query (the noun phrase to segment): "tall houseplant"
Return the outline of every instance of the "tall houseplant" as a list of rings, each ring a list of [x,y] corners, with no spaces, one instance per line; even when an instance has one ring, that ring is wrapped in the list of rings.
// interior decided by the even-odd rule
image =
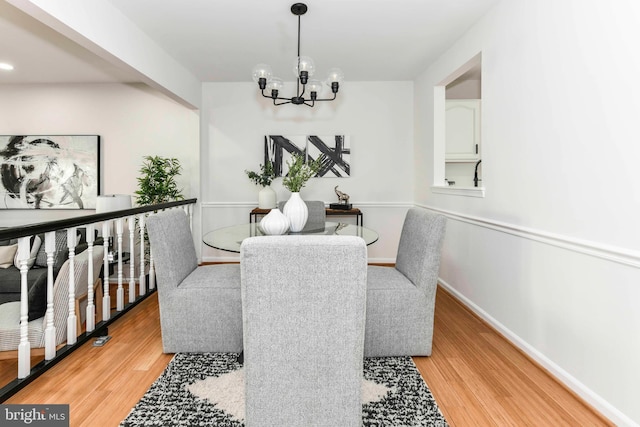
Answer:
[[[181,188],[179,189],[175,178],[181,174],[182,168],[179,160],[175,158],[167,158],[159,156],[145,156],[140,170],[141,176],[137,178],[138,182],[138,190],[135,191],[137,204],[141,206],[162,203],[184,199]]]
[[[302,230],[308,218],[308,208],[300,196],[300,191],[306,184],[309,179],[317,174],[322,164],[322,157],[318,157],[315,161],[310,162],[306,162],[304,156],[297,154],[293,154],[291,160],[287,161],[288,169],[287,176],[283,178],[283,184],[292,194],[283,209],[283,213],[290,220],[290,230],[294,232],[298,232]]]
[[[140,171],[141,176],[137,178],[138,182],[138,190],[135,191],[137,204],[140,206],[156,204],[185,199],[180,188],[179,189],[175,178],[181,174],[182,168],[179,160],[175,158],[167,158],[159,156],[145,156]],[[145,256],[149,259],[149,245],[148,236],[145,229],[144,239],[145,241]]]
[[[275,176],[272,162],[268,160],[263,164],[260,165],[260,173],[253,171],[244,170],[249,178],[254,184],[262,186],[258,196],[258,208],[263,209],[272,209],[276,207],[276,193],[270,186]]]

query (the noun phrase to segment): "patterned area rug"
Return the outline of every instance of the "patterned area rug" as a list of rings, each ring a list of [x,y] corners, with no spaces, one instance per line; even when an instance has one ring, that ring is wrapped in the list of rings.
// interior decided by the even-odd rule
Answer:
[[[238,427],[244,426],[244,403],[243,368],[237,362],[237,354],[226,353],[177,353],[165,370],[120,425],[121,427],[144,426],[215,426]],[[391,427],[448,426],[433,397],[410,357],[366,358],[364,364],[363,397],[363,425],[367,427]]]

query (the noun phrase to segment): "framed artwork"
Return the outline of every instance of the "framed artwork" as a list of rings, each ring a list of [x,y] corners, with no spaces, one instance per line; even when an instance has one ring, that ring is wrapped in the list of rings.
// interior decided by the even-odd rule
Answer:
[[[350,144],[348,136],[342,135],[321,135],[299,136],[265,135],[264,153],[265,163],[270,160],[273,164],[276,177],[287,176],[287,163],[294,154],[303,155],[307,161],[313,161],[320,157],[322,158],[322,166],[316,177],[350,177]]]
[[[100,173],[99,167],[100,139],[99,135],[33,135],[27,136],[0,136],[0,209],[95,209],[97,196],[99,195]]]

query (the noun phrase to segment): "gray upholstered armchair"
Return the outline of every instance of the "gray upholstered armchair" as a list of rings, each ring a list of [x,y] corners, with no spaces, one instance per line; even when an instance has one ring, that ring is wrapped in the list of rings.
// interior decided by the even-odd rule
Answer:
[[[433,322],[441,249],[445,231],[446,217],[413,207],[407,213],[401,234],[397,255],[395,268],[378,266],[368,266],[366,337],[365,335],[365,357],[373,357],[409,355],[418,356],[430,356],[432,349]]]
[[[366,245],[361,238],[353,236],[267,236],[249,238],[243,241],[241,248],[242,299],[243,305],[246,414],[245,426],[362,426],[361,384],[362,380],[367,262]]]
[[[242,348],[242,313],[240,289],[240,267],[236,264],[227,264],[198,266],[197,257],[188,218],[182,209],[177,208],[150,215],[147,220],[148,233],[156,270],[163,348],[165,353],[186,352],[240,352]]]

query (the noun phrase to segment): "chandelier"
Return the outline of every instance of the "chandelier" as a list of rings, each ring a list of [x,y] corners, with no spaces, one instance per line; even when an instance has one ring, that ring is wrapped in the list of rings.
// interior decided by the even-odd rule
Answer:
[[[309,57],[300,55],[300,22],[301,16],[307,12],[307,6],[302,3],[296,3],[291,6],[291,12],[298,17],[298,40],[297,57],[294,62],[293,72],[297,78],[297,87],[296,96],[290,98],[280,97],[278,92],[283,88],[283,83],[282,79],[272,76],[272,71],[270,66],[265,64],[259,64],[254,67],[253,72],[253,80],[257,82],[263,97],[272,99],[275,106],[287,104],[304,105],[312,107],[319,101],[332,101],[336,99],[340,84],[343,80],[343,74],[341,70],[337,68],[332,68],[329,73],[325,83],[330,87],[333,94],[333,98],[317,98],[321,95],[323,88],[322,82],[310,78],[314,75],[315,67],[313,60]],[[265,89],[270,89],[270,94],[265,94]],[[304,96],[308,93],[308,97]]]

